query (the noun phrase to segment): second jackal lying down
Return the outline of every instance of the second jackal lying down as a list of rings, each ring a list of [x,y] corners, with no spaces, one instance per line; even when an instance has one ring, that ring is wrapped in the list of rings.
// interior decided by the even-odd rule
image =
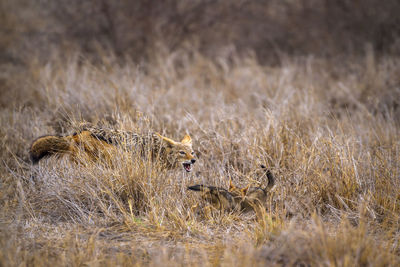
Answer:
[[[264,165],[260,165],[268,179],[268,184],[264,187],[250,187],[250,185],[244,188],[238,188],[232,184],[230,180],[230,185],[228,190],[219,187],[200,185],[189,186],[188,189],[191,190],[201,192],[203,199],[209,203],[213,207],[219,210],[232,211],[241,211],[245,212],[255,210],[256,207],[262,206],[267,202],[268,193],[275,183],[275,179],[271,171],[267,169]]]
[[[61,155],[66,154],[70,156],[73,161],[78,162],[84,160],[94,160],[103,159],[108,160],[115,155],[116,147],[120,146],[127,150],[135,150],[139,155],[143,155],[148,151],[152,160],[160,160],[169,169],[181,167],[187,172],[191,171],[196,160],[192,146],[192,140],[189,135],[185,135],[183,139],[179,142],[173,140],[156,133],[150,133],[146,135],[142,135],[132,132],[101,128],[90,126],[84,126],[81,131],[67,136],[62,136],[50,135],[37,138],[32,144],[30,148],[30,153],[31,159],[34,164],[45,157],[53,155]],[[84,159],[81,158],[84,154]]]

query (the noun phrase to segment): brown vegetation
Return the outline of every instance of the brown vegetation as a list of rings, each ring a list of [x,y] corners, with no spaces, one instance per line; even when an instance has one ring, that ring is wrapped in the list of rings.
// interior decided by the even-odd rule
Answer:
[[[24,2],[34,11],[47,1],[14,1],[2,1],[3,17],[13,30],[6,32],[9,39],[0,38],[3,51],[0,78],[0,172],[0,266],[31,265],[142,265],[247,266],[251,265],[360,266],[396,266],[400,264],[400,165],[400,61],[394,39],[375,43],[376,37],[359,37],[349,40],[357,49],[337,53],[340,46],[333,45],[328,58],[321,49],[307,47],[307,42],[288,40],[285,48],[274,38],[283,51],[276,55],[279,64],[264,64],[262,54],[266,51],[253,46],[251,35],[245,50],[240,44],[246,37],[243,32],[234,30],[235,36],[228,35],[235,49],[229,50],[212,35],[194,34],[201,42],[171,46],[174,42],[160,43],[150,38],[142,48],[132,47],[120,39],[124,32],[116,33],[116,43],[106,50],[101,38],[85,43],[91,35],[74,33],[82,30],[78,27],[61,29],[63,19],[75,25],[80,23],[48,12],[59,7],[50,3],[42,17],[18,8],[19,13],[3,12]],[[111,165],[100,161],[77,165],[66,158],[47,158],[34,167],[29,160],[29,146],[36,137],[46,134],[71,134],[83,122],[111,126],[115,129],[142,132],[153,130],[177,140],[187,133],[191,135],[198,159],[193,171],[169,170],[120,147]],[[199,195],[186,191],[189,185],[204,184],[228,188],[230,178],[237,187],[266,185],[267,177],[257,175],[260,163],[266,165],[275,174],[275,186],[268,196],[265,210],[257,219],[254,213],[212,212],[210,217],[203,212],[195,212],[190,208],[202,200]],[[25,34],[39,25],[44,28],[50,25],[65,34],[67,43],[53,44],[47,39],[44,46],[32,43],[31,52]],[[178,6],[186,16],[176,25],[190,25],[190,20],[205,24],[205,17],[198,18],[184,6]],[[206,27],[193,28],[211,32],[220,23],[230,21],[222,18]],[[106,13],[115,5],[103,0],[104,6],[87,5]],[[149,4],[145,10],[162,18],[161,11]],[[381,20],[393,24],[396,19],[389,14]],[[289,1],[282,1],[292,9],[303,7]],[[277,1],[266,1],[271,5],[275,2],[276,12],[283,11]],[[132,54],[139,52],[146,55],[140,62]],[[206,1],[197,1],[198,8],[212,5]],[[349,18],[336,26],[354,25]],[[91,1],[70,1],[70,9],[81,3]],[[219,15],[224,5],[209,10]],[[119,23],[107,23],[109,32]],[[369,14],[362,6],[356,13]],[[351,1],[340,1],[347,9]],[[160,32],[171,33],[156,24]],[[339,4],[330,10],[340,12]],[[216,52],[212,59],[206,51]],[[111,19],[125,19],[122,14]],[[226,2],[229,8],[240,8]],[[321,28],[321,34],[329,31]]]

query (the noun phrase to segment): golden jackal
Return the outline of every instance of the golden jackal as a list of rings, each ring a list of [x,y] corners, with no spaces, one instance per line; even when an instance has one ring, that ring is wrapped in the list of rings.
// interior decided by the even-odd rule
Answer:
[[[236,210],[244,211],[245,212],[254,210],[258,207],[263,206],[266,202],[269,190],[273,187],[275,183],[275,179],[270,170],[269,170],[262,164],[261,167],[267,177],[268,181],[267,185],[264,188],[260,187],[250,187],[250,185],[244,188],[238,188],[232,184],[231,179],[230,182],[229,189],[227,190],[223,188],[218,187],[201,185],[189,186],[188,188],[189,190],[198,191],[202,192],[202,198],[209,203],[216,209],[229,211]]]
[[[66,136],[60,136],[50,135],[37,138],[32,144],[30,148],[30,155],[31,159],[34,164],[43,158],[52,155],[58,155],[69,154],[73,161],[79,161],[78,155],[82,152],[87,156],[89,160],[96,160],[100,158],[110,159],[116,150],[116,146],[120,146],[128,150],[134,150],[140,154],[145,154],[147,147],[152,158],[160,160],[170,169],[182,166],[186,172],[190,172],[196,160],[192,146],[192,140],[189,135],[185,135],[183,139],[179,142],[173,140],[156,133],[150,133],[146,135],[142,135],[132,132],[101,128],[89,126],[85,126],[79,132]]]

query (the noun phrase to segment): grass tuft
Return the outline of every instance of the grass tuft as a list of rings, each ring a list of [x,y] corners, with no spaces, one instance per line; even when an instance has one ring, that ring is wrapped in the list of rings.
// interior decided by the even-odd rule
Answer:
[[[43,64],[33,58],[26,73],[26,80],[17,79],[9,81],[23,98],[14,97],[0,108],[0,152],[2,176],[0,186],[0,265],[153,265],[174,266],[178,263],[196,266],[236,265],[373,266],[395,266],[400,264],[399,233],[400,195],[400,140],[398,106],[387,100],[399,93],[396,72],[400,63],[399,58],[363,58],[340,64],[333,60],[294,58],[274,67],[262,66],[250,56],[211,60],[187,49],[180,52],[182,56],[154,53],[154,59],[139,68],[130,61],[118,65],[112,56],[104,56],[95,64],[75,53],[65,61],[55,58]],[[87,161],[83,155],[79,164],[69,161],[67,157],[50,157],[33,166],[29,161],[28,148],[36,137],[46,134],[70,134],[79,129],[82,122],[145,134],[150,131],[156,131],[178,141],[189,132],[198,158],[192,173],[185,173],[181,170],[167,170],[160,164],[120,146],[111,157],[111,161]],[[206,208],[199,195],[186,189],[189,185],[204,184],[228,188],[230,179],[238,187],[267,185],[267,178],[259,174],[260,163],[266,165],[275,175],[276,185],[270,192],[264,209],[256,213],[228,213]]]

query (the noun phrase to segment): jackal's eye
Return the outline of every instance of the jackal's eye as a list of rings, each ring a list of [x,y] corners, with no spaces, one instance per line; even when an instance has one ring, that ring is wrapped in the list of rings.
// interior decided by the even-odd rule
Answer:
[[[185,151],[180,151],[178,152],[182,155],[185,155],[186,154]]]
[[[195,155],[195,154],[192,150],[191,155]]]

